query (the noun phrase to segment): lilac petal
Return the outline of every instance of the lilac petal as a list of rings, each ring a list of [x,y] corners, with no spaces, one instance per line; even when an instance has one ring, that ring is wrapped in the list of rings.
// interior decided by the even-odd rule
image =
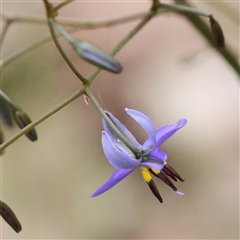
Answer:
[[[129,138],[135,146],[141,149],[142,149],[142,147],[137,141],[135,138],[127,128],[116,118],[109,112],[107,111],[105,111],[106,113],[113,122],[119,129],[119,130]],[[106,119],[103,119],[103,123],[104,129],[112,139],[116,138],[113,134],[108,125],[106,121],[104,120]]]
[[[150,156],[150,157],[159,159],[165,162],[167,159],[167,154],[165,152],[158,148],[155,148],[155,149],[151,151]]]
[[[108,181],[96,191],[90,196],[92,197],[96,197],[100,195],[108,190],[114,186],[126,177],[132,172],[136,169],[134,168],[132,169],[123,170],[121,169],[117,169],[112,175]]]
[[[167,125],[161,128],[156,131],[156,145],[154,146],[158,146],[160,145],[164,142],[170,137],[177,131],[186,125],[187,121],[187,120],[183,118],[184,119],[180,119],[177,123],[169,125]]]
[[[140,160],[135,159],[133,156],[134,155],[127,152],[128,151],[123,151],[118,148],[117,147],[112,141],[110,137],[107,133],[103,131],[102,134],[102,142],[103,148],[105,155],[112,166],[113,166],[117,169],[130,169],[134,168],[140,164]]]
[[[151,119],[142,113],[138,111],[131,109],[127,109],[126,107],[125,112],[129,115],[143,127],[147,133],[149,137],[150,138],[148,138],[150,142],[149,147],[152,145],[153,146],[155,145],[156,137],[156,131],[155,126]]]
[[[146,162],[142,161],[141,164],[143,166],[147,166],[156,170],[161,171],[163,168],[165,164],[163,163],[165,162],[159,159],[153,158],[148,158],[148,160]]]
[[[143,159],[140,165],[144,165],[152,168],[158,170],[162,170],[165,164],[165,162],[167,159],[167,154],[158,148],[154,148],[150,153],[146,160],[145,160],[143,156]]]

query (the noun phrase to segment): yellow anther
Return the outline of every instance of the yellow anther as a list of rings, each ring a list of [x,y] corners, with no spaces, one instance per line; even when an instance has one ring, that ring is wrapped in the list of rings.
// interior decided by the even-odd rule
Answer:
[[[147,168],[143,167],[141,167],[141,173],[145,181],[148,183],[152,180],[152,178]]]
[[[158,170],[151,168],[151,169],[155,174],[159,174],[160,172],[160,170]]]

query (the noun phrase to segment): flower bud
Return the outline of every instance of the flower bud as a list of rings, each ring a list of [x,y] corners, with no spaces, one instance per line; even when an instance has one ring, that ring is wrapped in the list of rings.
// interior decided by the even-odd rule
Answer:
[[[117,61],[110,55],[99,48],[87,42],[80,40],[74,40],[70,42],[73,48],[81,58],[82,58],[86,61],[96,66],[104,69],[113,73],[119,73],[122,71],[122,67],[118,61]]]
[[[0,130],[0,143],[1,145],[4,141],[4,137],[1,129]]]
[[[1,201],[0,202],[0,214],[3,218],[17,233],[21,231],[22,228],[20,223],[18,219],[17,218],[14,213],[8,205]]]
[[[218,46],[219,47],[221,48],[225,46],[225,41],[224,37],[223,32],[218,22],[214,19],[212,15],[211,14],[210,19],[211,29]]]
[[[13,125],[12,117],[9,105],[8,104],[5,100],[1,94],[0,95],[0,115],[3,120],[6,124],[7,126],[12,127]]]
[[[25,112],[18,108],[13,114],[14,114],[14,119],[17,125],[22,129],[28,125],[32,122],[30,118]],[[30,130],[25,134],[27,136],[29,140],[34,141],[38,140],[37,139],[37,134],[35,129],[34,128]]]
[[[2,131],[0,128],[0,144],[3,144],[4,142],[4,136]],[[3,154],[3,149],[2,151],[0,147],[0,155]]]

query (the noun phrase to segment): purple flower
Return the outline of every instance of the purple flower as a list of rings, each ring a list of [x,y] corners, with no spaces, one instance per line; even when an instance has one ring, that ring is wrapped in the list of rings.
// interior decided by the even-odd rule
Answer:
[[[144,114],[138,111],[126,108],[125,112],[141,125],[149,136],[142,146],[134,137],[125,126],[116,119],[110,112],[106,112],[108,117],[127,140],[134,144],[139,151],[139,154],[134,154],[123,142],[119,140],[113,129],[112,130],[104,119],[103,120],[104,131],[102,133],[102,143],[104,152],[111,165],[116,168],[116,169],[108,181],[95,192],[93,193],[91,197],[96,197],[110,189],[130,174],[139,166],[144,179],[153,193],[161,203],[162,199],[156,186],[152,178],[151,174],[159,178],[174,190],[178,194],[182,195],[184,194],[178,191],[169,178],[170,177],[175,181],[179,180],[184,181],[175,170],[166,163],[167,157],[166,153],[159,149],[159,146],[175,133],[177,131],[187,124],[187,119],[180,119],[176,124],[167,125],[156,130],[153,122]]]

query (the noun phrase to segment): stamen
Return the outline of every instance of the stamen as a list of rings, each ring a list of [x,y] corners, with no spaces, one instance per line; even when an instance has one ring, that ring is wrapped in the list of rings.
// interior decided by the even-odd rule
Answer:
[[[177,191],[177,189],[171,181],[167,176],[168,175],[166,175],[162,172],[161,171],[159,175],[158,173],[158,176],[161,180],[175,191]]]
[[[159,192],[153,180],[151,180],[148,184],[149,187],[154,195],[159,201],[159,202],[163,203],[163,201],[162,197],[161,197]]]
[[[172,178],[173,180],[177,182],[177,179],[174,174],[164,167],[162,170],[165,174]]]
[[[152,180],[152,178],[147,168],[145,167],[141,167],[141,173],[145,181],[148,183]]]
[[[174,176],[180,180],[182,183],[184,181],[181,177],[171,166],[167,165],[165,165],[164,168],[165,168],[170,171],[170,172],[174,174]]]

